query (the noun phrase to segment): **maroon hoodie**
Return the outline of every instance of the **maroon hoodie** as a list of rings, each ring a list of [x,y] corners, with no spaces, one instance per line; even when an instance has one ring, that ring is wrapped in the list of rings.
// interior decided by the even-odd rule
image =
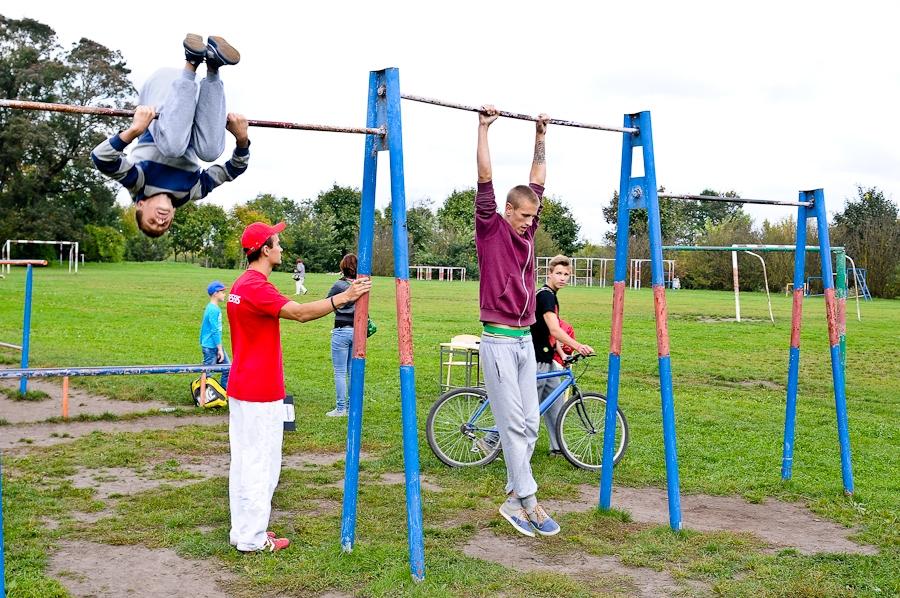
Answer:
[[[535,308],[534,237],[539,221],[540,207],[532,225],[523,235],[519,235],[498,211],[492,181],[478,183],[475,201],[475,232],[477,253],[480,270],[480,321],[519,327],[530,326],[535,320]],[[532,182],[530,186],[540,199],[545,189],[541,186]]]

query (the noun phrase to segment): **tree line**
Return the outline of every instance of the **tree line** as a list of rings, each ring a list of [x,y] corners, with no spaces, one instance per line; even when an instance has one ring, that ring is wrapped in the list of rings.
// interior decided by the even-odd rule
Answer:
[[[0,110],[0,241],[11,238],[81,241],[89,261],[189,260],[213,267],[236,268],[242,265],[239,237],[244,225],[256,220],[288,223],[281,240],[285,253],[283,268],[290,269],[296,257],[303,257],[309,271],[335,272],[343,254],[355,251],[359,230],[360,191],[336,183],[313,198],[294,199],[263,193],[228,210],[212,202],[190,203],[178,209],[170,234],[153,240],[137,232],[132,208],[121,208],[115,201],[117,186],[100,175],[91,165],[89,151],[104,138],[127,125],[127,120],[96,116]],[[136,96],[123,55],[84,37],[69,48],[61,47],[52,28],[33,19],[8,19],[0,15],[0,97],[119,108],[132,106]],[[860,187],[831,224],[832,245],[844,245],[859,267],[867,268],[871,293],[885,297],[900,296],[900,224],[897,207],[880,189]],[[429,199],[414,201],[406,213],[410,264],[462,266],[473,279],[478,275],[474,238],[474,188],[462,188],[436,203]],[[734,243],[793,244],[796,223],[790,218],[756,226],[739,204],[660,201],[663,243],[670,244],[727,245]],[[598,245],[581,240],[579,222],[564,200],[549,195],[546,199],[534,250],[538,256],[567,255],[613,257],[615,230]],[[665,256],[677,259],[677,273],[684,287],[725,289],[731,286],[730,258],[725,254],[685,253]],[[373,274],[390,275],[394,271],[390,207],[376,211],[373,254]],[[648,257],[646,212],[634,211],[630,223],[630,254],[635,257]],[[792,255],[771,254],[766,258],[772,287],[781,287],[792,279]],[[760,289],[763,277],[756,267],[743,268],[742,287]],[[619,196],[614,191],[602,213],[614,230]],[[22,256],[52,251],[50,247],[27,246],[20,249]],[[814,253],[807,261],[811,275],[820,270]],[[809,230],[809,244],[815,244],[816,230]],[[700,194],[717,194],[708,188]]]

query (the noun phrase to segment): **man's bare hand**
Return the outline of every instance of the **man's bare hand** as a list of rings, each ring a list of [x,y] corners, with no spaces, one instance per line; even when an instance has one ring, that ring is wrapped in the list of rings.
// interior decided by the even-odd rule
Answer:
[[[226,128],[235,138],[237,146],[244,148],[249,147],[248,126],[248,120],[244,115],[236,113],[228,113],[226,123]]]
[[[143,134],[147,129],[156,116],[155,109],[151,106],[142,105],[136,107],[131,126],[124,132],[122,136],[128,143],[132,141]]]
[[[371,288],[371,280],[368,278],[358,278],[353,281],[348,289],[344,293],[348,301],[354,301],[363,295],[370,292]]]
[[[590,346],[585,344],[581,344],[577,346],[576,345],[575,350],[582,355],[592,355],[595,353],[594,349]]]
[[[542,113],[538,115],[538,119],[536,122],[536,133],[541,135],[545,134],[550,120],[550,117],[546,113]]]
[[[487,127],[499,117],[499,111],[492,105],[488,104],[482,106],[479,113],[479,124]]]

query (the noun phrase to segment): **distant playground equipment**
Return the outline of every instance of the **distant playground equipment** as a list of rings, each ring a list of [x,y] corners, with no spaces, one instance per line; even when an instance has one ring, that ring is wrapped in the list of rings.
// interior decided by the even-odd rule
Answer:
[[[50,245],[59,246],[59,260],[61,264],[63,260],[63,249],[67,247],[68,271],[71,273],[78,273],[79,265],[79,256],[83,263],[84,255],[79,253],[79,242],[75,241],[58,241],[36,240],[19,240],[7,239],[0,250],[0,261],[9,262],[13,262],[11,253],[12,245],[17,244]],[[10,273],[10,267],[15,264],[5,263],[0,266],[0,272]]]
[[[796,252],[796,246],[792,245],[758,244],[733,244],[729,246],[703,246],[665,245],[661,248],[665,251],[696,251],[727,252],[731,253],[733,277],[733,285],[735,297],[735,315],[736,321],[741,322],[739,279],[739,272],[737,256],[739,252],[751,255],[757,258],[762,266],[770,320],[774,324],[765,260],[755,252]],[[847,278],[848,271],[857,277],[855,266],[848,269],[846,265],[847,260],[853,265],[853,260],[845,251],[844,247],[832,247],[831,251],[835,259],[835,287],[839,298],[856,298],[857,319],[861,321],[861,314],[858,296],[852,296],[848,295]],[[819,246],[805,246],[805,252],[819,252]],[[845,343],[842,336],[841,350],[843,363],[845,351]],[[809,296],[807,284],[805,294]],[[809,277],[814,278],[821,280],[821,277]]]
[[[418,265],[416,266],[410,266],[410,275],[415,270],[415,276],[417,280],[428,280],[451,281],[456,280],[464,282],[466,279],[466,267],[442,266]]]
[[[23,309],[22,345],[17,345],[12,343],[0,342],[0,346],[21,352],[20,366],[24,369],[28,367],[30,341],[30,330],[33,280],[33,266],[47,266],[47,260],[17,260],[1,259],[0,268],[9,268],[13,266],[26,267],[24,304]],[[20,395],[24,396],[27,391],[27,377],[22,377],[20,383]]]
[[[593,286],[606,287],[608,264],[615,262],[614,258],[587,257],[570,257],[571,265],[571,274],[569,286]],[[535,257],[535,270],[536,280],[541,284],[548,274],[549,264],[552,257],[546,256]]]
[[[848,298],[855,298],[858,305],[860,296],[867,301],[872,299],[867,284],[866,273],[866,269],[862,268],[851,267],[847,269],[848,273],[852,273],[854,278],[853,295],[848,294]],[[821,276],[808,276],[804,288],[805,296],[824,296],[824,289]],[[849,255],[846,259],[850,260]]]
[[[630,288],[637,290],[642,288],[642,267],[644,263],[650,263],[652,259],[640,258],[632,258],[629,263],[629,276]],[[675,260],[668,259],[663,261],[665,269],[663,273],[664,281],[664,286],[672,289],[675,277]]]

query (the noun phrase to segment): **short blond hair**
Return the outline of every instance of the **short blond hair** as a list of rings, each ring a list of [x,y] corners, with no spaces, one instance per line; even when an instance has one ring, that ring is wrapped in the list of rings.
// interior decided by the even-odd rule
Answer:
[[[555,267],[560,265],[571,269],[571,263],[570,259],[566,256],[560,254],[553,257],[550,261],[548,265],[548,272],[552,272]]]
[[[534,204],[539,204],[540,200],[534,190],[530,186],[524,185],[519,185],[514,187],[508,192],[506,200],[513,208],[520,208],[522,201],[528,201]]]

